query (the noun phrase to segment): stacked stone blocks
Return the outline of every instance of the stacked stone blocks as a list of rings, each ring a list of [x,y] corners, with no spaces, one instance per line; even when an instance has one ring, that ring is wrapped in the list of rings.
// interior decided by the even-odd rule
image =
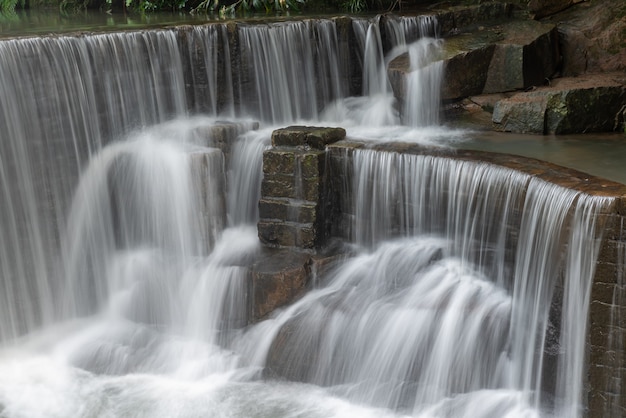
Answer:
[[[294,126],[274,131],[272,135],[272,148],[263,152],[263,178],[259,206],[260,220],[258,224],[259,238],[266,246],[284,248],[295,247],[306,250],[322,248],[328,236],[328,222],[326,214],[331,204],[326,179],[326,146],[345,138],[345,130],[340,128],[328,128]]]

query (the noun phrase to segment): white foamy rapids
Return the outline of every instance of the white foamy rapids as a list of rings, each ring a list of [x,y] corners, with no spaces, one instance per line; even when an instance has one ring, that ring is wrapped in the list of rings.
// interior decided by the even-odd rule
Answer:
[[[504,416],[533,416],[524,393],[502,388],[510,366],[500,358],[505,356],[512,299],[506,292],[476,273],[463,267],[463,263],[448,254],[444,240],[430,239],[411,239],[381,245],[374,253],[361,256],[349,261],[336,272],[325,286],[312,292],[281,314],[250,332],[252,338],[243,341],[245,351],[255,352],[260,361],[264,349],[268,351],[267,367],[273,372],[291,379],[328,386],[331,392],[354,402],[401,411],[412,416],[466,416],[481,417]]]
[[[356,201],[353,231],[356,242],[367,245],[378,245],[385,237],[418,234],[435,234],[446,238],[443,248],[460,258],[462,265],[478,272],[511,298],[506,341],[500,354],[497,385],[493,387],[519,391],[528,406],[536,411],[551,410],[558,416],[580,416],[583,407],[582,392],[587,310],[589,303],[589,294],[602,231],[596,229],[598,213],[610,203],[610,199],[591,197],[508,170],[474,162],[452,161],[433,157],[358,150],[354,152],[355,164],[351,189]],[[564,276],[563,294],[555,298],[559,282]],[[511,227],[519,230],[519,236],[511,236],[506,230]],[[554,314],[555,310],[565,312],[559,319]],[[549,370],[558,370],[558,376],[552,376]]]
[[[273,128],[266,128],[258,131],[252,131],[240,136],[238,141],[234,144],[232,152],[232,159],[229,169],[229,190],[227,201],[229,224],[233,226],[255,223],[259,218],[258,205],[261,194],[261,183],[263,176],[263,151],[269,147]]]

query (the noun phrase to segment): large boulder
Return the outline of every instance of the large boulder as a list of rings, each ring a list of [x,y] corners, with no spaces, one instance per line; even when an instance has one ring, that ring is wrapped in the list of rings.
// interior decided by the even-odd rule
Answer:
[[[440,57],[443,61],[444,81],[441,87],[441,99],[446,100],[452,100],[482,93],[486,80],[486,76],[495,47],[494,42],[501,36],[493,31],[482,31],[476,34],[472,33],[463,34],[446,39],[442,53]],[[405,53],[397,57],[388,64],[388,76],[395,95],[400,102],[404,102],[407,88],[407,78],[412,71],[409,54]]]
[[[504,38],[497,42],[489,67],[483,93],[489,94],[528,88],[532,86],[543,85],[547,79],[553,76],[557,70],[560,59],[558,43],[558,33],[556,25],[542,23],[530,20],[523,20],[509,23],[500,27]]]
[[[482,27],[477,30],[459,34],[446,38],[441,56],[444,63],[444,80],[441,91],[442,100],[454,100],[484,93],[497,93],[517,90],[542,85],[556,72],[559,62],[558,33],[555,25],[542,23],[530,20],[521,20],[488,27]],[[412,71],[408,54],[403,54],[391,61],[388,67],[388,74],[395,95],[402,103],[405,99],[407,75]]]
[[[518,93],[509,98],[501,100],[495,104],[492,121],[496,130],[509,132],[547,134],[561,134],[612,131],[620,127],[626,102],[626,75],[622,73],[590,75],[574,78],[557,79],[552,86],[540,88],[530,92]]]
[[[586,2],[578,4],[565,11],[551,17],[549,21],[558,25],[563,60],[562,71],[562,76],[574,76],[586,73],[622,71],[626,70],[626,3],[622,0],[603,0]]]
[[[441,91],[442,100],[453,100],[479,94],[484,90],[490,65],[496,48],[495,42],[501,37],[497,32],[489,31],[482,31],[476,34],[455,36],[445,41],[444,80]]]

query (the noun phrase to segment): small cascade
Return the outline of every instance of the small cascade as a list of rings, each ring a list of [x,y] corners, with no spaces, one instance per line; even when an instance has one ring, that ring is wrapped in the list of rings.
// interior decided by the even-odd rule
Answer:
[[[347,195],[356,199],[352,240],[361,245],[371,246],[397,236],[434,235],[444,236],[452,254],[464,260],[472,261],[481,268],[481,273],[497,279],[499,285],[506,286],[507,262],[513,258],[505,251],[512,246],[512,238],[502,226],[512,226],[519,222],[519,214],[513,209],[520,204],[529,180],[527,176],[514,171],[474,163],[427,156],[357,151],[354,157],[354,183],[347,185]]]
[[[206,253],[209,243],[214,242],[221,230],[214,229],[224,215],[218,205],[211,205],[224,190],[220,190],[223,157],[219,151],[205,152],[201,155],[185,151],[180,144],[165,141],[154,133],[146,132],[131,140],[107,147],[98,155],[94,157],[82,177],[70,212],[64,250],[66,262],[65,274],[68,285],[63,292],[68,300],[65,306],[67,316],[83,315],[106,302],[114,290],[109,288],[110,264],[120,255],[134,250],[150,251],[163,257],[185,258]],[[203,179],[204,188],[200,191],[193,187],[192,176],[196,163],[207,168],[205,173],[214,175]],[[212,191],[216,194],[208,201],[200,193]]]
[[[228,42],[227,29],[225,25],[205,25],[191,27],[186,34],[188,53],[186,58],[190,61],[191,95],[193,99],[193,110],[197,113],[233,118],[235,114],[233,85],[230,48]]]
[[[310,21],[288,22],[264,25],[239,25],[238,31],[242,55],[241,59],[244,64],[244,74],[240,74],[241,80],[240,102],[244,105],[243,113],[273,123],[281,123],[306,119],[317,119],[319,109],[327,103],[323,102],[341,95],[337,76],[340,72],[337,55],[338,47],[332,21],[319,26]],[[318,93],[316,79],[326,80]],[[313,37],[314,29],[318,36]]]
[[[262,154],[264,149],[269,148],[271,132],[264,130],[259,131],[252,131],[241,136],[235,145],[233,152],[233,157],[229,173],[230,185],[227,203],[229,218],[229,225],[233,226],[253,224],[259,219],[258,203],[261,195],[261,183],[263,176]]]
[[[492,360],[496,365],[489,384],[484,383],[481,389],[513,391],[520,404],[537,411],[554,408],[558,416],[580,416],[585,349],[586,321],[592,280],[602,232],[596,229],[598,213],[611,203],[609,199],[590,197],[507,170],[473,162],[454,161],[427,156],[355,151],[352,191],[355,201],[355,241],[367,245],[375,245],[392,236],[435,236],[443,238],[440,247],[443,255],[452,257],[506,295],[508,307],[502,311],[503,321],[500,350]],[[418,385],[416,389],[423,402],[420,407],[442,401],[451,394],[433,392]],[[489,414],[474,412],[473,416],[505,415],[505,411],[488,409]],[[341,302],[322,302],[333,312]],[[383,282],[396,282],[397,273],[390,273]],[[423,342],[434,352],[438,352],[425,336]],[[446,303],[439,314],[446,315],[450,306]],[[557,381],[547,370],[558,370]],[[564,312],[559,318],[554,317],[553,309]],[[335,341],[333,336],[327,334],[322,341]],[[519,236],[509,235],[512,229],[519,229]],[[474,371],[480,374],[488,369],[481,366]],[[524,207],[521,218],[517,210],[521,203]],[[426,279],[416,274],[416,284]],[[555,292],[562,287],[562,294],[556,299]],[[436,384],[438,377],[432,376],[428,381]],[[347,331],[342,329],[335,332],[342,336]],[[452,340],[460,341],[461,334]],[[460,405],[473,401],[466,399]],[[573,207],[573,217],[568,217]],[[368,306],[362,303],[353,306]]]
[[[409,45],[408,50],[411,71],[407,77],[407,88],[405,101],[402,114],[402,122],[411,127],[434,126],[439,125],[439,108],[441,93],[441,85],[443,81],[443,61],[437,60],[440,53],[442,40],[437,40],[433,38],[423,38]]]
[[[596,263],[600,250],[600,243],[603,232],[597,225],[597,214],[601,208],[609,203],[607,199],[579,196],[572,221],[572,226],[569,236],[569,246],[565,257],[565,266],[563,300],[561,315],[560,342],[563,355],[559,357],[557,381],[556,382],[557,413],[561,416],[583,416],[585,407],[579,404],[585,394],[584,384],[585,380],[586,337],[588,333],[588,327],[587,323],[590,309],[592,280],[596,267]]]
[[[362,92],[363,96],[371,96],[386,95],[390,93],[391,89],[386,74],[384,59],[384,55],[379,23],[377,20],[372,21],[364,20],[353,20],[353,27],[359,44],[363,51],[363,83]]]
[[[361,122],[371,126],[384,126],[404,124],[410,127],[418,127],[435,126],[439,124],[440,89],[443,76],[443,63],[439,57],[443,40],[437,39],[438,29],[436,18],[431,16],[386,18],[383,25],[379,22],[380,16],[373,20],[353,20],[353,27],[358,44],[362,52],[363,96],[368,99],[359,106],[365,109]],[[409,53],[410,67],[406,82],[406,91],[401,95],[405,98],[399,115],[397,110],[398,106],[387,75],[387,64],[404,53]],[[385,54],[381,30],[381,26],[386,34],[389,51]]]
[[[624,398],[621,381],[626,375],[626,331],[622,325],[625,312],[623,302],[626,298],[626,242],[618,241],[616,248],[617,257],[615,282],[610,297],[610,312],[607,333],[604,327],[600,327],[595,324],[589,324],[591,334],[596,326],[595,334],[606,332],[606,346],[596,346],[595,350],[598,351],[604,362],[612,372],[599,375],[600,384],[597,392],[603,392],[608,395],[606,402],[601,409],[603,416],[611,417],[620,415]],[[619,236],[622,237],[626,231],[623,221],[619,224]]]
[[[439,38],[439,29],[437,19],[433,16],[421,16],[417,17],[403,17],[396,19],[386,19],[385,28],[392,46],[387,63],[403,53],[408,53],[409,59],[409,72],[407,76],[401,117],[402,123],[411,127],[419,127],[436,126],[440,123],[439,119],[440,91],[443,80],[443,62],[440,57],[444,40]]]
[[[420,16],[397,16],[399,17],[388,16],[385,20],[384,24],[385,30],[392,48],[401,47],[412,43],[423,38],[439,38],[440,33],[439,24],[436,17],[432,15]]]

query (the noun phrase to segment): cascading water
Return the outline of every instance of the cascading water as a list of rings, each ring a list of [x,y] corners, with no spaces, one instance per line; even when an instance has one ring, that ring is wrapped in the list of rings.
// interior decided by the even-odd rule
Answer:
[[[575,309],[586,304],[599,236],[595,228],[596,215],[609,201],[571,192],[515,172],[483,164],[430,157],[356,150],[347,195],[356,211],[352,227],[355,256],[321,278],[316,289],[272,318],[247,328],[246,267],[260,252],[255,227],[262,172],[261,157],[274,123],[308,120],[312,123],[343,122],[352,135],[383,125],[389,136],[401,120],[386,80],[384,50],[378,20],[353,22],[362,55],[364,98],[349,98],[334,20],[237,25],[239,55],[236,60],[224,25],[128,33],[0,41],[0,283],[0,415],[10,417],[119,416],[346,417],[578,416],[581,405],[585,311]],[[422,48],[431,57],[439,43],[433,18],[385,20],[393,55]],[[436,99],[403,109],[402,121],[415,127],[436,122]],[[427,62],[415,60],[416,89],[439,83]],[[551,321],[550,303],[561,290],[565,315],[559,326]],[[549,332],[559,334],[559,356],[545,356]],[[256,132],[250,120],[222,121],[235,116],[253,116],[265,124]],[[236,125],[235,139],[224,140],[219,131]],[[556,383],[545,376],[547,370],[557,370]],[[188,112],[210,115],[188,119]],[[382,117],[375,112],[383,97]],[[243,70],[231,75],[231,64]]]

